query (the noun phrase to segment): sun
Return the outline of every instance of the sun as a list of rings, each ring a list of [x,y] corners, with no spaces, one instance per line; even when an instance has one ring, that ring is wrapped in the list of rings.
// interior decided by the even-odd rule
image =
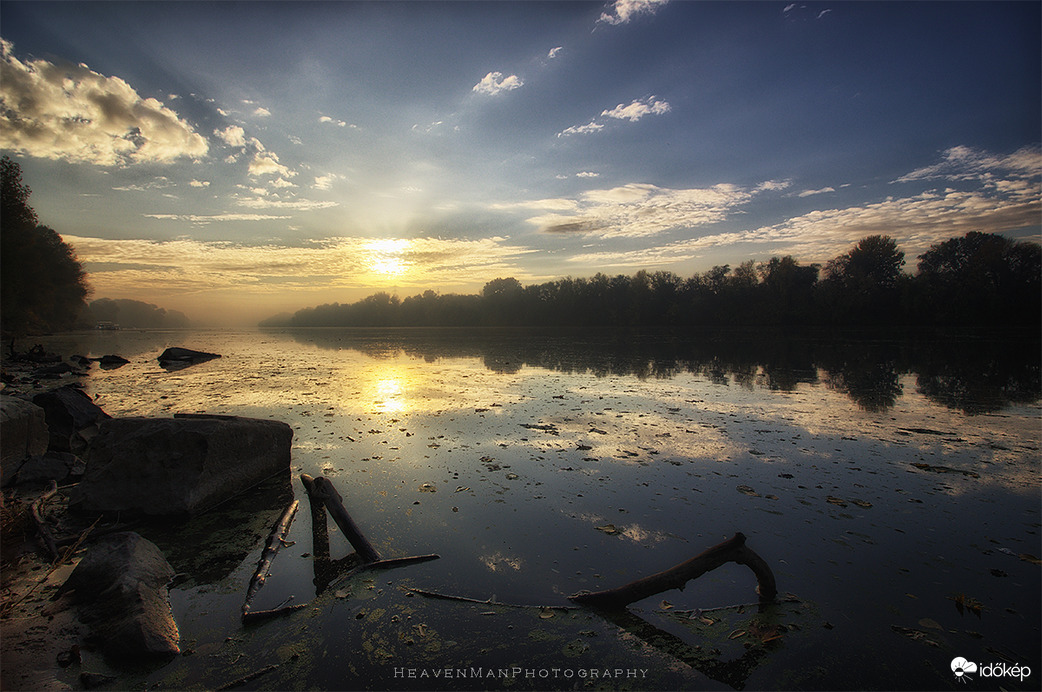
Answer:
[[[366,244],[365,248],[369,255],[368,260],[369,269],[374,273],[386,277],[395,277],[400,276],[408,270],[410,265],[406,258],[406,254],[410,248],[411,241],[404,239],[383,239],[372,241]]]

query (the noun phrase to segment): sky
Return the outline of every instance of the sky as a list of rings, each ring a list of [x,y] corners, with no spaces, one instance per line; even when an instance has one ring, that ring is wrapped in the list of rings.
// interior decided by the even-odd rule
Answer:
[[[1042,4],[1035,2],[688,2],[676,0],[612,0],[608,2],[2,2],[0,6],[0,149],[20,164],[40,222],[58,231],[85,265],[96,298],[132,298],[183,311],[194,320],[239,327],[278,313],[329,302],[353,302],[373,293],[477,293],[491,279],[513,277],[527,285],[561,278],[664,270],[687,277],[712,267],[791,254],[803,264],[828,262],[869,234],[890,234],[906,254],[908,271],[931,245],[976,229],[1039,242],[1042,216]]]

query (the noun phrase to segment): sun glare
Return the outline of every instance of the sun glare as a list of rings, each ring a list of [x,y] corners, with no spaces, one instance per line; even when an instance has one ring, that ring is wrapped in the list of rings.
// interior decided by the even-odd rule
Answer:
[[[366,250],[369,254],[368,261],[370,269],[373,273],[387,277],[396,277],[405,273],[410,266],[405,257],[412,241],[403,239],[384,239],[369,242],[366,246]]]

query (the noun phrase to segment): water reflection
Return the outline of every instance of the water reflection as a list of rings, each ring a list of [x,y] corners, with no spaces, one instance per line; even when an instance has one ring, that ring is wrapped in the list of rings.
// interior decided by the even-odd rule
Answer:
[[[696,334],[671,332],[563,331],[426,329],[422,330],[313,329],[288,331],[296,341],[328,349],[353,349],[376,359],[405,354],[431,363],[443,358],[475,357],[492,372],[511,375],[531,366],[568,374],[589,373],[598,377],[619,376],[665,379],[691,373],[719,385],[793,392],[800,384],[824,384],[847,395],[859,408],[877,413],[892,408],[904,393],[901,376],[914,374],[919,392],[936,403],[972,415],[993,412],[1014,404],[1037,402],[1042,394],[1038,336],[1021,334],[979,336],[942,333],[899,335],[729,331],[715,331]],[[386,407],[403,406],[404,384],[390,375],[378,383]]]

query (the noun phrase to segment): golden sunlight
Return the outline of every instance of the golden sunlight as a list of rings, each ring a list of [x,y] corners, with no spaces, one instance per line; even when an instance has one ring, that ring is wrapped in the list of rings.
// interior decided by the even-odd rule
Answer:
[[[375,273],[387,277],[396,277],[402,275],[408,270],[410,265],[404,258],[412,243],[406,239],[384,239],[372,241],[366,244],[365,249],[369,253],[368,262],[370,270]]]

